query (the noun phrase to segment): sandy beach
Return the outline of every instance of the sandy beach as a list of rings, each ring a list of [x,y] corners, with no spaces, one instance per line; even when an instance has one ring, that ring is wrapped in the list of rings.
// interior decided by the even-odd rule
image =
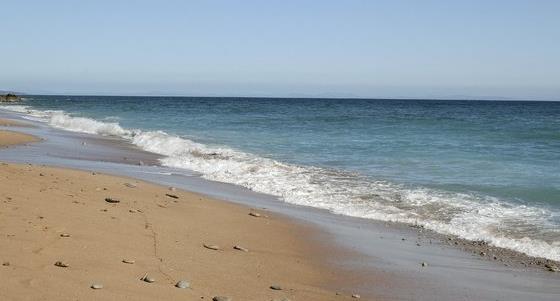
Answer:
[[[340,291],[331,286],[335,279],[340,280],[343,273],[327,267],[324,261],[325,256],[335,249],[328,251],[314,238],[314,230],[308,226],[291,222],[284,218],[261,209],[255,209],[219,201],[200,195],[134,180],[95,173],[40,166],[0,163],[0,260],[3,264],[0,268],[0,300],[211,300],[216,296],[225,296],[237,300],[352,300],[352,292]],[[1,131],[0,146],[37,141],[35,137],[14,132]],[[174,286],[181,280],[187,281],[190,288],[181,289]],[[154,280],[152,284],[140,279],[145,276]],[[101,285],[102,289],[93,289],[91,285]]]

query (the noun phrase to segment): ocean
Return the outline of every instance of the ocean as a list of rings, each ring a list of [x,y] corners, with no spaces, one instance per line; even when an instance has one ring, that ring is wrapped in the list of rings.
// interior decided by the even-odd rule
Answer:
[[[560,102],[346,99],[297,99],[263,98],[82,96],[26,96],[23,103],[0,106],[0,108],[25,113],[27,118],[44,122],[54,127],[72,131],[119,137],[145,150],[163,155],[161,165],[197,171],[203,178],[239,185],[255,191],[277,196],[279,201],[325,209],[333,213],[375,220],[399,222],[423,227],[441,233],[472,240],[483,240],[493,245],[511,249],[534,256],[560,260]]]

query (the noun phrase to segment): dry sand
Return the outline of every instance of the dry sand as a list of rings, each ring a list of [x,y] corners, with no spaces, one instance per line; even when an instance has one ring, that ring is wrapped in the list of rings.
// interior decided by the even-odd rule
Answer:
[[[337,296],[334,281],[344,276],[342,272],[326,266],[323,259],[327,252],[323,246],[312,239],[315,232],[308,226],[293,223],[282,217],[259,210],[260,217],[251,216],[249,208],[209,198],[185,191],[172,191],[168,188],[129,179],[80,171],[37,166],[0,163],[0,263],[0,300],[211,300],[213,296],[224,295],[236,300],[307,300],[352,300],[349,291]],[[173,287],[178,280],[188,280],[193,288],[181,289]],[[155,283],[147,283],[139,279],[146,274],[156,279]],[[206,249],[203,244],[220,246],[219,250]],[[95,290],[89,287],[96,283],[103,284],[102,289]],[[57,261],[68,263],[68,267],[54,266]],[[106,202],[108,197],[120,200],[117,204]],[[246,248],[248,252],[233,249],[236,244]],[[270,285],[280,285],[282,290],[271,290]],[[133,264],[122,263],[123,259],[135,260]],[[165,194],[177,195],[177,199]]]

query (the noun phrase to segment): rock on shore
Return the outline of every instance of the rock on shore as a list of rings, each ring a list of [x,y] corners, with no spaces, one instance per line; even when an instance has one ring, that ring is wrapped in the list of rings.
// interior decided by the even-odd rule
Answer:
[[[14,94],[10,93],[4,95],[0,95],[0,102],[16,102],[21,100],[21,97],[18,96]]]

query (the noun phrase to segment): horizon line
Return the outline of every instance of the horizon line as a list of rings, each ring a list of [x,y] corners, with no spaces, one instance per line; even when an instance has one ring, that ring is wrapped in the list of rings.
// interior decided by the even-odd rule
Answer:
[[[16,92],[5,90],[1,90],[6,93],[13,93],[19,96],[67,96],[90,97],[150,97],[161,98],[165,97],[172,98],[250,98],[293,99],[314,99],[367,100],[440,100],[463,101],[478,101],[501,102],[560,102],[560,99],[548,99],[550,100],[538,99],[512,98],[508,97],[474,97],[470,98],[464,97],[457,98],[449,97],[369,97],[351,96],[352,97],[339,96],[271,96],[239,95],[235,96],[213,95],[175,95],[171,94],[167,95],[163,94],[156,95],[152,94],[86,94],[88,93],[79,94],[37,93],[39,94],[32,93]]]

